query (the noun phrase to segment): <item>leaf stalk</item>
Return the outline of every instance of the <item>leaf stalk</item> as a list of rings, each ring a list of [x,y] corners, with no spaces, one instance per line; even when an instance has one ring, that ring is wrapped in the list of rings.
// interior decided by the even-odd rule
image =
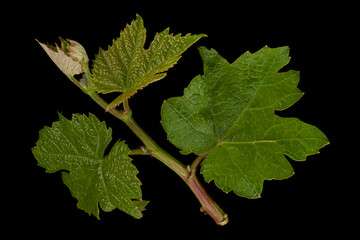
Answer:
[[[139,147],[141,148],[131,149],[131,151],[129,155],[149,155],[149,153],[147,149],[143,148]]]

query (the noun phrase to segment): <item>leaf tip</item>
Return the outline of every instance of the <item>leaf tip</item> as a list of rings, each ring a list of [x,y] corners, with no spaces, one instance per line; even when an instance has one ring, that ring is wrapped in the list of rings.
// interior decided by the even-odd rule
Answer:
[[[61,120],[65,118],[62,113],[58,111],[57,113],[59,118],[59,120]]]
[[[143,19],[137,12],[136,15],[136,19],[132,22],[137,22],[138,20],[140,24],[143,25]]]

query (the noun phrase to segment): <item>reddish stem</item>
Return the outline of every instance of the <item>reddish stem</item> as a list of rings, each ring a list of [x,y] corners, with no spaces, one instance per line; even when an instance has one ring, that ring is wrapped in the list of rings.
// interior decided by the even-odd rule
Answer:
[[[207,192],[199,181],[195,174],[195,172],[192,172],[192,173],[188,179],[184,179],[187,184],[202,205],[201,210],[213,218],[214,221],[219,225],[223,226],[227,224],[229,220],[228,221],[228,216],[211,197]]]

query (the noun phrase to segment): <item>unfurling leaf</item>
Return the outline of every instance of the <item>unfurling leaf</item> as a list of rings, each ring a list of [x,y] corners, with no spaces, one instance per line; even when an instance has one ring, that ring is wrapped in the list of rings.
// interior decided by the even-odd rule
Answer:
[[[82,65],[87,65],[89,61],[86,51],[83,46],[79,43],[73,40],[68,39],[66,40],[60,38],[62,43],[62,48],[68,56],[72,57],[74,60],[82,64]]]
[[[130,150],[124,142],[116,142],[107,156],[104,156],[104,152],[111,140],[111,128],[107,129],[105,123],[98,120],[94,115],[90,114],[89,117],[78,114],[73,115],[72,120],[68,120],[59,114],[60,120],[54,123],[51,128],[47,127],[40,131],[40,137],[36,147],[33,148],[32,151],[40,166],[45,168],[48,173],[62,171],[63,182],[68,186],[72,194],[78,201],[78,207],[86,212],[99,218],[99,204],[104,211],[110,211],[117,208],[136,218],[140,218],[147,202],[142,200],[141,183],[136,176],[138,172],[135,166],[131,163],[132,159],[129,156]]]
[[[303,94],[297,87],[299,80],[299,72],[291,70],[286,72],[277,72],[290,61],[288,47],[273,48],[265,47],[253,54],[248,51],[231,64],[224,59],[214,50],[199,48],[204,64],[204,75],[196,76],[185,90],[183,97],[176,97],[168,99],[162,106],[162,124],[168,135],[168,139],[186,154],[193,152],[198,155],[208,154],[201,166],[201,172],[207,182],[214,181],[219,188],[226,192],[233,191],[237,194],[249,198],[259,198],[262,191],[264,180],[279,179],[287,178],[293,175],[293,170],[285,155],[297,161],[305,160],[306,156],[318,153],[319,149],[328,144],[328,139],[319,129],[294,118],[283,118],[274,114],[274,110],[284,110],[299,100]]]
[[[122,94],[110,104],[108,108],[113,108],[120,104],[121,102],[135,94],[139,90],[145,87],[152,82],[162,79],[166,76],[165,72],[180,60],[180,55],[189,47],[202,37],[204,38],[205,34],[195,35],[186,34],[185,36],[169,34],[169,29],[166,29],[162,32],[157,34],[148,49],[144,49],[146,34],[142,18],[137,14],[137,18],[120,33],[120,37],[112,42],[114,43],[105,51],[101,49],[99,53],[95,58],[92,71],[93,77],[90,82],[90,87],[100,93],[121,92]]]
[[[65,53],[63,48],[60,48],[58,45],[52,46],[48,44],[45,44],[38,41],[38,42],[52,60],[57,66],[67,77],[71,79],[74,75],[83,73],[83,70],[81,64],[70,56]]]
[[[82,80],[78,81],[74,78],[74,75],[80,74],[84,73],[89,75],[88,66],[89,59],[85,50],[83,46],[79,43],[73,40],[68,40],[70,39],[65,40],[60,37],[61,43],[61,49],[58,45],[52,46],[48,44],[45,44],[38,42],[52,60],[65,75],[75,84],[83,90],[88,89],[87,81]]]

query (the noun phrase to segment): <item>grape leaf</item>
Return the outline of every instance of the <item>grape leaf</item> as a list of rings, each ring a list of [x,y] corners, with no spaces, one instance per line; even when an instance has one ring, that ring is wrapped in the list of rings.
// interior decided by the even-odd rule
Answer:
[[[138,172],[136,168],[131,162],[132,159],[128,156],[130,150],[123,141],[116,142],[107,156],[104,156],[104,152],[111,140],[111,128],[107,129],[105,123],[100,121],[90,113],[88,118],[86,115],[74,114],[71,121],[59,114],[60,120],[54,123],[51,128],[46,127],[39,132],[40,138],[36,145],[32,151],[40,166],[45,168],[48,173],[62,171],[63,182],[68,186],[72,194],[78,201],[77,206],[86,212],[99,218],[99,204],[104,211],[110,211],[117,208],[136,218],[140,218],[147,202],[142,200],[141,183],[136,176]]]
[[[161,113],[162,117],[161,122],[171,142],[182,150],[183,154],[194,153],[198,155],[208,154],[201,164],[201,172],[207,182],[214,180],[215,184],[225,192],[233,191],[240,196],[251,198],[259,198],[262,191],[264,180],[279,179],[287,178],[293,175],[293,170],[285,155],[297,161],[305,160],[306,156],[318,153],[319,149],[328,144],[328,138],[317,128],[303,122],[296,118],[283,118],[274,114],[274,110],[283,110],[289,107],[301,98],[303,94],[297,87],[299,80],[299,72],[292,70],[285,72],[277,72],[290,61],[288,47],[273,48],[265,47],[254,53],[246,52],[231,64],[219,55],[215,50],[211,50],[201,47],[200,51],[204,64],[204,75],[196,76],[184,92],[184,96],[171,98],[164,102]]]
[[[169,27],[160,33],[157,33],[149,48],[145,50],[144,47],[146,35],[146,31],[141,17],[137,14],[137,18],[120,33],[120,37],[112,42],[114,43],[105,51],[101,48],[94,61],[92,70],[93,76],[90,82],[90,87],[100,93],[121,92],[123,93],[111,103],[108,108],[113,108],[120,104],[121,102],[135,94],[139,90],[145,87],[149,84],[165,77],[167,70],[177,63],[184,51],[203,36],[205,34],[195,35],[186,34],[185,36],[169,34]]]
[[[50,46],[52,45],[42,43],[38,41],[40,45],[45,51],[51,59],[66,76],[71,79],[75,74],[79,74],[83,72],[83,69],[80,63],[67,54],[65,52],[64,48],[56,45],[54,46]]]
[[[79,43],[73,40],[67,39],[66,40],[60,37],[61,43],[61,48],[56,44],[53,46],[49,44],[45,44],[37,41],[44,50],[61,71],[76,85],[84,90],[87,85],[86,78],[82,79],[79,81],[74,78],[74,75],[88,72],[88,62],[89,60],[86,52],[83,46]]]

